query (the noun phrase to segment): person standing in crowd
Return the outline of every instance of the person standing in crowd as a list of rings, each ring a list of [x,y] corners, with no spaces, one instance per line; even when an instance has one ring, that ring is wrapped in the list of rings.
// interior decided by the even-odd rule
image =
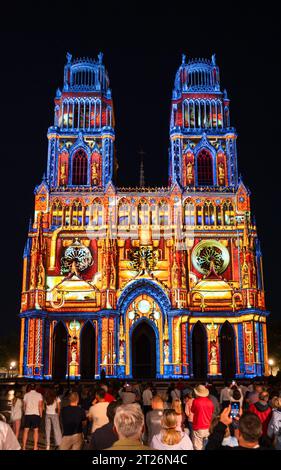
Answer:
[[[174,399],[171,405],[171,410],[172,408],[175,412],[177,417],[177,426],[176,430],[178,431],[182,431],[183,429],[184,421],[185,417],[183,411],[182,404],[180,399]]]
[[[225,386],[224,387],[221,391],[220,396],[220,402],[222,409],[223,409],[229,405],[231,397],[231,382],[225,382]]]
[[[251,406],[251,404],[254,404],[258,402],[259,398],[259,394],[264,390],[262,386],[258,384],[253,384],[253,388],[248,395],[247,398],[249,406]]]
[[[93,402],[93,406],[90,407],[88,414],[88,419],[93,422],[92,423],[92,428],[91,432],[94,433],[97,429],[102,427],[103,426],[108,423],[107,410],[109,403],[105,401],[105,397],[106,393],[104,389],[100,389],[96,391],[95,399]]]
[[[151,385],[150,384],[146,384],[143,393],[142,393],[143,411],[145,416],[147,412],[151,410],[151,404],[153,396],[151,389]]]
[[[136,402],[141,402],[142,395],[141,390],[141,383],[139,382],[137,382],[132,385],[132,390],[135,395],[136,398],[135,399]]]
[[[178,430],[178,421],[176,412],[172,409],[167,409],[169,410],[164,410],[163,414],[161,430],[158,434],[154,435],[151,442],[151,448],[158,450],[193,450],[192,442],[187,434],[180,430]]]
[[[167,390],[167,400],[168,406],[170,406],[173,400],[172,393],[175,389],[175,383],[172,382],[169,386]]]
[[[61,418],[63,427],[63,435],[59,450],[81,450],[83,443],[83,439],[82,428],[86,423],[86,416],[85,412],[82,408],[78,406],[79,400],[79,396],[77,392],[72,392],[69,396],[69,405],[62,408],[61,414]]]
[[[0,421],[0,451],[3,450],[20,450],[21,448],[17,438],[14,433],[11,427],[5,422],[1,420]]]
[[[114,428],[116,431],[118,436],[118,440],[109,448],[105,450],[146,450],[151,449],[142,443],[142,436],[144,429],[144,416],[140,407],[139,404],[129,404],[127,405],[122,405],[117,408],[114,419]]]
[[[181,400],[181,383],[177,383],[177,384],[173,390],[171,390],[171,394],[172,402],[177,399]]]
[[[224,437],[221,444],[223,446],[235,447],[239,445],[236,437],[231,435],[231,433],[230,428],[231,424],[227,426],[225,430]],[[220,416],[215,416],[212,420],[209,431],[211,436],[211,434],[215,431],[214,430],[220,421]],[[208,439],[207,439],[204,447],[204,451],[206,449],[208,441]]]
[[[256,414],[259,418],[262,424],[262,433],[263,437],[267,436],[267,431],[269,423],[271,419],[272,414],[272,410],[268,403],[269,397],[269,395],[267,391],[262,391],[259,395],[259,400],[255,403],[251,404],[249,407],[249,412]]]
[[[105,384],[101,384],[100,388],[104,390],[105,392],[104,401],[110,403],[113,401],[115,401],[115,397],[110,393],[108,391],[108,386]]]
[[[39,429],[43,411],[43,399],[42,395],[35,390],[35,384],[30,384],[30,391],[25,394],[23,399],[24,419],[23,444],[23,450],[25,450],[29,432],[30,429],[33,429],[34,450],[38,450],[38,443]]]
[[[56,446],[59,447],[61,443],[62,436],[59,419],[60,411],[60,405],[61,401],[59,397],[57,397],[55,392],[51,387],[46,391],[45,396],[46,413],[45,420],[46,447],[46,450],[50,450],[50,444],[51,428],[53,428],[54,435],[55,441]]]
[[[281,397],[273,397],[271,401],[272,407],[272,416],[268,426],[267,433],[268,437],[273,441],[273,445],[276,450],[281,450]]]
[[[231,389],[231,392],[230,403],[235,403],[235,402],[239,404],[239,409],[242,410],[243,406],[243,398],[242,394],[239,389],[235,386]]]
[[[157,395],[152,398],[151,406],[152,404],[152,410],[147,413],[146,416],[147,438],[147,442],[150,447],[153,436],[159,433],[161,428],[161,423],[163,415],[164,405],[164,403],[162,399],[159,395]]]
[[[219,422],[210,435],[209,434],[206,450],[267,450],[259,444],[259,440],[262,434],[262,424],[257,415],[248,412],[242,415],[239,420],[239,424],[237,432],[238,446],[232,447],[228,445],[221,446],[225,436],[226,428],[232,423],[232,419],[230,416],[231,406],[228,406],[222,411]]]
[[[23,406],[22,396],[22,392],[19,390],[15,390],[14,395],[14,397],[12,401],[11,412],[10,420],[11,420],[13,430],[17,439],[19,438],[19,435],[21,423]]]
[[[187,418],[187,426],[191,437],[192,433],[193,414],[191,411],[192,404],[194,400],[194,394],[193,390],[189,390],[191,391],[188,391],[184,399],[185,407],[185,414]]]
[[[192,414],[193,412],[193,431],[192,435],[193,441],[193,445],[195,450],[202,450],[204,445],[204,440],[208,437],[209,433],[209,429],[213,415],[214,410],[214,406],[212,402],[208,397],[210,391],[203,385],[199,385],[193,389],[196,397],[194,400],[191,409]]]
[[[212,385],[209,389],[208,387],[209,393],[209,398],[212,402],[214,406],[213,417],[215,417],[219,415],[221,410],[220,408],[220,404],[217,398],[214,393],[214,388]]]
[[[123,405],[132,404],[136,402],[136,396],[132,388],[129,384],[125,384],[122,391],[120,392],[120,396],[122,400],[123,404]]]
[[[249,392],[248,386],[246,386],[246,385],[242,383],[238,383],[237,385],[239,390],[240,389],[242,393],[242,398],[244,399],[245,396],[247,392]]]
[[[97,429],[91,436],[89,445],[87,450],[102,450],[106,449],[111,446],[117,441],[118,437],[114,429],[114,419],[117,408],[122,404],[122,400],[114,401],[109,403],[106,411],[108,420],[108,423]]]

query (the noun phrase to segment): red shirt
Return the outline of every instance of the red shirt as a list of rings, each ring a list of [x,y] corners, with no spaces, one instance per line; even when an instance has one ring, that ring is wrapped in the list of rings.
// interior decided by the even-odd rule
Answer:
[[[110,402],[115,401],[115,399],[111,394],[106,392],[105,396],[104,398],[105,402],[112,403]]]
[[[191,411],[193,414],[193,430],[199,430],[209,429],[212,417],[214,410],[214,406],[211,400],[207,397],[198,397],[193,400]]]
[[[267,430],[272,413],[272,411],[271,407],[267,407],[269,408],[263,410],[259,403],[259,402],[250,405],[248,411],[253,413],[257,415],[259,418],[262,424],[262,432],[263,436],[267,436]]]

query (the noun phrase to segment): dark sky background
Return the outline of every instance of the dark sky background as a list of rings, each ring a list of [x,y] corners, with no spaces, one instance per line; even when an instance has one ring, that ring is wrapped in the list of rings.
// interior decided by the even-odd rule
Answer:
[[[280,175],[278,166],[280,157],[280,40],[278,23],[271,17],[241,17],[231,24],[229,18],[218,13],[215,19],[189,16],[177,17],[134,17],[130,19],[107,17],[106,21],[95,22],[95,28],[88,27],[74,28],[73,35],[56,31],[42,32],[0,32],[1,48],[1,60],[0,85],[2,90],[0,115],[1,127],[1,247],[1,317],[0,336],[19,331],[19,319],[22,266],[22,255],[27,233],[29,217],[33,215],[34,187],[40,182],[47,163],[47,129],[53,122],[53,99],[57,88],[62,86],[66,52],[70,51],[74,57],[83,56],[97,57],[99,50],[103,52],[113,94],[116,123],[116,146],[119,165],[117,185],[136,185],[139,179],[138,151],[141,147],[146,152],[145,179],[147,185],[167,185],[170,101],[176,71],[181,62],[181,54],[185,53],[187,58],[208,57],[215,53],[220,70],[222,87],[227,89],[231,102],[231,123],[238,131],[238,159],[239,171],[252,194],[252,209],[255,214],[263,253],[267,308],[272,312],[271,321],[281,322],[280,304],[278,292],[280,288]]]

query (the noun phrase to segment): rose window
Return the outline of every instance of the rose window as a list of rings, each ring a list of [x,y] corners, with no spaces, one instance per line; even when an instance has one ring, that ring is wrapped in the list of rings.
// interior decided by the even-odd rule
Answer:
[[[82,245],[80,241],[76,238],[74,242],[70,246],[65,249],[64,255],[61,259],[61,270],[62,274],[66,274],[70,272],[72,267],[74,261],[78,271],[83,271],[93,264],[93,260],[92,255],[90,251],[86,246]]]
[[[201,241],[194,249],[192,253],[192,262],[197,271],[203,274],[207,274],[210,269],[211,261],[213,261],[216,273],[220,274],[225,271],[229,263],[229,253],[226,247],[221,243],[215,240],[207,240],[205,241]]]

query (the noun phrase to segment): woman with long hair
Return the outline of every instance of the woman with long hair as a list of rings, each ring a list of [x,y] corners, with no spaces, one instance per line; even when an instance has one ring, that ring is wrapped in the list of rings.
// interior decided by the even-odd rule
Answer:
[[[177,429],[178,431],[182,431],[184,422],[183,409],[182,404],[180,399],[175,399],[172,401],[171,408],[175,411],[177,418]]]
[[[17,439],[18,439],[20,430],[21,422],[23,411],[23,406],[22,393],[19,389],[14,392],[14,397],[12,401],[11,411],[11,415],[10,420],[11,418],[12,427]]]
[[[45,422],[46,444],[46,450],[50,450],[50,442],[51,428],[53,427],[55,442],[57,447],[61,445],[62,436],[59,419],[60,409],[60,402],[61,402],[60,398],[56,396],[54,389],[50,388],[46,392],[45,397],[46,413]]]
[[[177,430],[177,416],[176,412],[172,409],[167,409],[163,411],[162,426],[160,433],[153,436],[151,443],[151,448],[159,450],[193,450],[193,446],[191,441],[188,435],[182,431]]]

